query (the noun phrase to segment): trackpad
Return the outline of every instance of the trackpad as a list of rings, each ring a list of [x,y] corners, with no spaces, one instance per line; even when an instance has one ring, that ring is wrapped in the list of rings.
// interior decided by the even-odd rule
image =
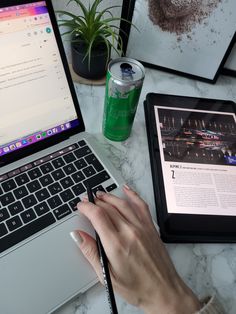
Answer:
[[[0,303],[0,313],[10,313],[39,314],[48,312],[77,293],[86,290],[86,287],[90,285],[97,280],[95,273],[78,248],[70,236],[70,232],[77,229],[81,229],[93,235],[93,228],[85,217],[80,215],[75,215],[56,227],[43,234],[2,258],[0,271],[1,285],[6,288],[1,293],[1,300],[6,300]],[[9,302],[8,297],[10,295],[14,296],[14,302]]]

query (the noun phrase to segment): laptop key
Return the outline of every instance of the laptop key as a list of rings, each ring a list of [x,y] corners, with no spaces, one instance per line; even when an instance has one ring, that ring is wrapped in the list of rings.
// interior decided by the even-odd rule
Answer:
[[[96,170],[98,172],[102,171],[105,168],[102,165],[99,161],[94,154],[91,154],[85,157],[85,158],[88,164],[92,164],[93,166]]]
[[[40,168],[44,175],[45,174],[46,174],[53,171],[54,169],[52,165],[51,166],[51,162],[50,164],[49,162],[41,166],[40,167]]]
[[[109,192],[110,192],[118,187],[117,186],[116,184],[111,184],[113,185],[108,185],[110,186],[106,187],[106,191]]]
[[[64,167],[63,168],[63,169],[67,175],[69,175],[77,171],[73,164],[69,164]]]
[[[22,226],[22,223],[19,217],[20,216],[14,216],[14,217],[6,221],[6,224],[10,232],[11,231],[12,231]]]
[[[73,153],[72,152],[64,156],[63,157],[66,162],[66,163],[70,163],[74,161],[75,159],[76,161],[76,159]]]
[[[0,237],[1,237],[7,234],[8,232],[8,231],[4,223],[1,223],[0,226]],[[0,240],[0,245],[1,245],[1,241]],[[0,247],[1,250],[1,246]]]
[[[96,174],[96,172],[92,166],[87,166],[89,167],[85,168],[82,170],[84,174],[86,177],[90,177],[95,174]]]
[[[53,197],[51,197],[51,198],[47,200],[50,208],[53,209],[61,205],[62,203],[62,202],[58,195],[57,195]]]
[[[58,220],[59,220],[70,214],[72,212],[68,205],[66,204],[63,205],[53,211],[54,214]]]
[[[75,183],[78,183],[85,179],[85,177],[81,171],[80,171],[76,172],[76,173],[72,175],[72,177]]]
[[[83,140],[82,140],[78,142],[79,146],[81,147],[86,145],[86,142]]]
[[[72,187],[72,189],[75,195],[77,196],[85,192],[86,190],[83,185],[84,184],[80,183]]]
[[[46,202],[43,202],[39,204],[34,207],[35,210],[38,216],[40,216],[50,211],[50,209]]]
[[[44,229],[52,224],[56,222],[56,220],[53,215],[52,213],[47,213],[47,214],[35,220],[13,232],[9,234],[8,234],[0,239],[0,252],[2,252],[9,248],[26,239],[36,233]]]
[[[23,211],[24,211],[24,209],[20,201],[18,201],[8,206],[8,210],[9,210],[11,215],[13,216]]]
[[[83,182],[86,187],[87,184],[92,188],[96,186],[99,185],[110,178],[109,174],[105,171],[103,171],[97,174],[92,177],[91,177]]]
[[[7,181],[3,183],[2,182],[2,187],[4,191],[4,192],[8,192],[14,189],[15,187],[16,189],[16,184],[13,179]]]
[[[41,186],[38,180],[35,180],[27,184],[27,187],[31,194],[32,193],[33,193],[37,191],[41,188]]]
[[[50,174],[48,174],[44,176],[39,179],[39,180],[43,187],[44,187],[48,185],[53,183],[54,182]]]
[[[59,180],[65,177],[65,176],[64,172],[60,169],[58,169],[51,173],[52,177],[53,175],[54,180]]]
[[[24,185],[25,184],[30,181],[30,180],[27,174],[25,173],[21,175],[20,175],[15,178],[15,182],[16,181],[18,186]]]
[[[35,193],[35,195],[39,202],[41,202],[46,199],[50,197],[50,195],[46,188],[42,189]]]
[[[28,172],[28,174],[31,179],[32,180],[36,179],[42,176],[42,173],[39,168],[35,168],[31,170]]]
[[[34,195],[30,195],[22,199],[23,204],[25,208],[29,208],[33,206],[37,203],[37,201]]]
[[[71,186],[75,184],[74,183],[70,177],[65,177],[67,178],[62,179],[60,182],[63,188],[66,189]]]
[[[67,202],[71,200],[74,196],[71,190],[69,189],[66,190],[60,193],[60,197],[62,198],[63,202]]]
[[[54,195],[62,191],[62,188],[58,182],[57,182],[53,184],[49,186],[48,185],[48,189],[51,195]]]
[[[86,161],[82,158],[78,160],[74,163],[77,169],[80,170],[85,167],[87,166],[87,165]]]
[[[65,163],[61,157],[59,158],[58,158],[52,161],[53,166],[57,169],[60,168],[65,165]]]
[[[91,153],[91,151],[89,147],[87,146],[85,146],[81,148],[75,151],[74,150],[74,154],[75,154],[77,158],[81,158]]]
[[[8,192],[10,193],[4,194],[1,196],[0,197],[0,201],[4,207],[5,206],[6,206],[14,202],[15,200],[14,196],[13,196],[12,192]]]
[[[0,208],[0,222],[2,222],[10,217],[10,216],[7,209],[6,208],[2,208],[1,210]]]
[[[33,220],[37,217],[33,209],[28,209],[30,210],[25,211],[20,215],[24,223],[28,223]]]
[[[14,190],[13,192],[16,198],[16,199],[20,199],[28,195],[29,194],[26,188],[24,187],[26,186],[21,186],[23,187],[20,187]]]
[[[93,194],[97,195],[96,194],[96,192],[101,191],[105,192],[105,190],[102,185],[100,185],[92,189]]]
[[[1,187],[0,188],[0,195],[4,194],[3,193],[3,191]]]
[[[77,204],[82,201],[81,200],[79,197],[76,197],[76,198],[70,201],[69,204],[69,205],[73,211],[76,211],[77,209]]]

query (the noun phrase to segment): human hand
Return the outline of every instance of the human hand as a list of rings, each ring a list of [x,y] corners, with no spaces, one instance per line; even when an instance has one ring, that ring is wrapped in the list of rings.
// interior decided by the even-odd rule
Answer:
[[[197,298],[181,279],[176,271],[153,223],[147,204],[133,191],[125,185],[123,189],[128,200],[121,199],[111,194],[99,192],[95,201],[96,205],[86,201],[78,203],[78,209],[90,220],[101,240],[109,262],[110,273],[114,290],[130,303],[141,308],[147,313],[152,314],[157,312],[161,314],[170,313],[190,314],[195,312],[200,309],[200,303]],[[79,230],[73,233],[74,237],[79,237],[82,242],[79,246],[84,255],[93,267],[102,283],[103,283],[103,276],[97,249],[96,241],[88,234],[83,231]]]

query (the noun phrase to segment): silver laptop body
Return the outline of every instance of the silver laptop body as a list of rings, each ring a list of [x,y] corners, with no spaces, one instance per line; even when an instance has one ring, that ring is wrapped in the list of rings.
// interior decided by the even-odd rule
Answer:
[[[85,181],[90,182],[95,190],[100,186],[106,191],[111,191],[121,196],[121,187],[124,182],[120,175],[111,165],[97,145],[92,136],[84,132],[83,121],[69,74],[55,18],[50,0],[30,2],[26,0],[16,1],[8,1],[2,0],[0,6],[0,101],[2,122],[0,128],[0,282],[0,314],[43,314],[50,313],[79,293],[83,293],[97,281],[96,275],[70,237],[70,232],[76,229],[82,229],[93,235],[93,229],[89,222],[72,207],[71,202],[85,195]],[[54,220],[48,226],[45,221],[48,214]],[[36,222],[40,218],[45,227],[41,230]],[[86,156],[80,156],[83,147],[87,148]],[[102,180],[98,179],[101,173],[106,174]],[[24,232],[29,232],[30,236],[25,236]],[[53,107],[58,104],[58,111]],[[62,174],[64,177],[53,177]],[[89,162],[95,154],[93,161]],[[70,172],[76,168],[76,172]],[[55,68],[51,67],[54,62]],[[74,160],[70,161],[71,156]]]

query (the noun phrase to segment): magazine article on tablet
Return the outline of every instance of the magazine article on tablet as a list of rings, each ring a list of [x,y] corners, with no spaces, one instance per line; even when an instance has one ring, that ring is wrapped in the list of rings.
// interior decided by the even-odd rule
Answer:
[[[208,215],[213,215],[236,216],[236,118],[234,113],[220,112],[179,108],[173,107],[155,106],[155,116],[160,152],[161,161],[168,213],[173,213]]]

